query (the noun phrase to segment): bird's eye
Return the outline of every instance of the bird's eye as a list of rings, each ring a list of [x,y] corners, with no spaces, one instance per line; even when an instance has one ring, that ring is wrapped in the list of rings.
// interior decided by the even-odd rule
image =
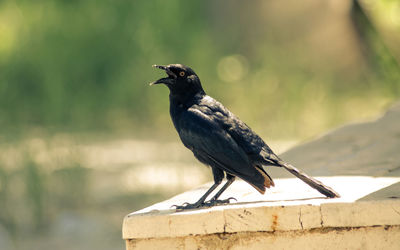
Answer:
[[[186,74],[184,73],[186,72],[182,71],[178,74],[182,77]]]

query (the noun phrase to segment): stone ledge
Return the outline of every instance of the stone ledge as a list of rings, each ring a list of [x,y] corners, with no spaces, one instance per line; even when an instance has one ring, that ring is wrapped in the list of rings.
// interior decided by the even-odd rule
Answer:
[[[206,186],[182,194],[126,216],[123,225],[123,239],[130,239],[169,237],[182,237],[190,235],[204,235],[218,233],[249,232],[260,232],[291,231],[334,227],[339,228],[352,227],[400,225],[400,199],[369,201],[355,201],[371,193],[399,182],[400,178],[382,177],[378,178],[368,177],[325,177],[319,179],[339,192],[343,196],[338,199],[327,199],[297,179],[276,179],[276,188],[271,194],[261,195],[254,192],[248,184],[241,181],[235,182],[223,197],[236,196],[238,203],[209,208],[177,212],[169,207],[175,204],[181,204],[186,201],[196,200],[206,188]]]

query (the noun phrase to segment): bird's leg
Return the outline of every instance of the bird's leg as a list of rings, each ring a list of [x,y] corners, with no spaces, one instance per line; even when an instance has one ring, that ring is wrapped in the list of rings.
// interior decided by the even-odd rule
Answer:
[[[192,204],[188,203],[184,203],[184,204],[180,206],[174,205],[174,208],[175,206],[177,210],[192,209],[201,207],[206,205],[205,201],[206,199],[209,195],[212,192],[220,185],[224,177],[224,173],[221,169],[213,167],[212,166],[212,171],[214,178],[214,183],[205,193],[198,201]]]
[[[227,173],[227,181],[221,189],[207,202],[206,203],[207,206],[212,206],[220,204],[226,204],[230,203],[230,200],[237,200],[233,197],[231,197],[227,199],[222,200],[218,200],[218,199],[223,192],[235,181],[235,176],[231,175]]]
[[[201,207],[205,205],[204,201],[205,201],[209,194],[213,191],[219,186],[221,182],[217,183],[214,183],[206,192],[198,201],[192,204],[187,202],[182,205],[178,206],[179,205],[173,205],[174,208],[175,206],[177,210],[192,209]]]

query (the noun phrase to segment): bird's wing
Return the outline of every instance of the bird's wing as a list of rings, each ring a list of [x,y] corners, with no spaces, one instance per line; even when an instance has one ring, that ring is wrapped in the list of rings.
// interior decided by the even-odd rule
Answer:
[[[239,177],[249,182],[254,178],[258,179],[260,174],[251,164],[246,154],[235,141],[218,123],[212,115],[204,113],[198,106],[187,109],[182,115],[179,124],[178,132],[181,139],[185,146],[192,150],[196,154],[202,154],[202,162],[203,162],[214,167],[218,167],[229,173]]]
[[[239,146],[243,150],[253,163],[258,163],[270,165],[279,165],[277,163],[279,159],[273,152],[265,142],[246,124],[237,117],[220,103],[212,98],[208,96],[202,99],[200,105],[209,108],[211,113],[215,114],[215,119],[221,127],[224,127],[227,132],[231,137]]]

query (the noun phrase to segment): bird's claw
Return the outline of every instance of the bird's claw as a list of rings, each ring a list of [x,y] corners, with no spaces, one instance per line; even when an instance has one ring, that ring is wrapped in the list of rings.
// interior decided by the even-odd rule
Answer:
[[[237,199],[233,197],[229,197],[229,198],[222,200],[215,199],[211,199],[210,201],[199,203],[190,203],[186,202],[181,205],[172,205],[171,208],[175,208],[178,211],[186,210],[191,209],[195,209],[205,207],[210,207],[218,205],[223,205],[231,203],[231,200],[237,201]]]
[[[222,200],[215,199],[211,199],[211,200],[205,203],[205,205],[209,207],[219,205],[223,205],[230,204],[231,202],[231,200],[233,200],[237,201],[237,199],[233,197],[229,197],[229,198]]]
[[[227,199],[229,203],[231,201],[229,200],[233,200],[237,202],[237,199],[233,197],[229,197],[229,198]]]
[[[175,209],[180,211],[190,209],[194,209],[202,207],[206,204],[204,203],[195,203],[191,204],[191,203],[186,202],[181,205],[172,205],[171,208],[175,207]]]

